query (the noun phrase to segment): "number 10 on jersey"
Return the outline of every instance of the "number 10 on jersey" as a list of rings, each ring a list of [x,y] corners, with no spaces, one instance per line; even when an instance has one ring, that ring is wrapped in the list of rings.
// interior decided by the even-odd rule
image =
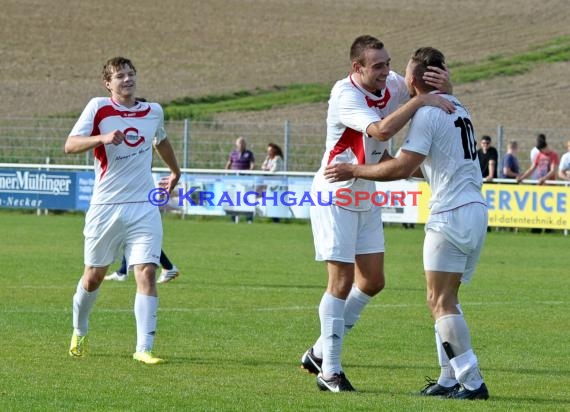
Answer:
[[[466,118],[458,117],[453,124],[457,127],[461,129],[461,136],[463,149],[464,153],[464,159],[468,159],[475,160],[477,157],[476,144],[474,136],[474,130],[473,125],[470,119]]]

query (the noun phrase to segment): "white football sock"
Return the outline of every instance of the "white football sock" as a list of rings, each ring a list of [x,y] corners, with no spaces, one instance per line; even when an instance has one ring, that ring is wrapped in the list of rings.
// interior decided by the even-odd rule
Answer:
[[[75,334],[79,336],[85,336],[88,332],[88,323],[89,317],[97,297],[99,289],[89,292],[84,289],[82,285],[82,277],[77,285],[76,292],[73,297],[73,325]]]
[[[361,313],[365,307],[370,301],[371,297],[363,292],[357,287],[353,286],[347,298],[344,311],[345,334],[354,326],[359,319]]]
[[[157,319],[158,297],[145,295],[137,293],[135,297],[134,310],[136,320],[137,338],[136,352],[152,351],[153,347],[157,323]]]
[[[441,339],[438,333],[436,323],[435,328],[435,338],[438,357],[440,368],[440,375],[437,382],[442,386],[446,387],[450,387],[454,386],[457,382],[454,371],[450,364],[449,359],[443,348]]]
[[[340,359],[341,355],[342,343],[344,332],[344,321],[343,317],[345,301],[337,298],[325,291],[319,307],[319,312],[321,324],[322,357],[323,361],[322,366],[322,373],[325,378],[330,378],[333,374],[342,372],[341,362]]]
[[[464,387],[470,390],[478,389],[483,384],[483,379],[478,366],[478,360],[472,349],[450,360],[450,363],[454,369],[458,380]]]
[[[478,367],[478,360],[472,349],[470,335],[468,327],[463,315],[457,314],[443,316],[436,320],[437,329],[442,341],[449,343],[455,356],[450,360],[450,364],[454,370],[456,379],[468,389],[473,390],[478,388],[482,385],[483,380]]]
[[[344,336],[348,333],[356,323],[360,317],[361,312],[370,301],[371,297],[363,292],[355,286],[353,286],[346,300],[344,312]],[[317,357],[322,359],[322,339],[319,337],[313,346],[313,354]]]

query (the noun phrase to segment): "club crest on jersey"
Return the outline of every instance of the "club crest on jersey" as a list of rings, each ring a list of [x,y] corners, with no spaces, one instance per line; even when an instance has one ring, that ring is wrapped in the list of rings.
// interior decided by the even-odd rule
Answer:
[[[145,141],[145,140],[144,136],[140,136],[137,129],[135,128],[127,128],[123,132],[125,136],[124,142],[127,146],[132,147],[136,147]]]

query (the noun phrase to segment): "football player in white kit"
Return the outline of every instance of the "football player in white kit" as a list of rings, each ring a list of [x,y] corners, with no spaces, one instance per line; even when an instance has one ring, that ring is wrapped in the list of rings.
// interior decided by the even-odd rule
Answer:
[[[327,165],[342,162],[361,164],[377,163],[383,156],[388,147],[387,141],[405,125],[417,109],[425,105],[434,105],[450,111],[455,109],[448,100],[436,95],[417,96],[411,100],[403,77],[390,70],[391,59],[382,42],[371,36],[366,35],[356,38],[350,49],[351,74],[336,83],[331,92],[328,109],[326,147],[321,166],[314,179],[311,191],[315,206],[311,206],[310,215],[317,260],[327,262],[328,284],[319,306],[320,337],[301,357],[301,367],[311,373],[317,374],[317,385],[321,390],[335,392],[354,391],[343,370],[340,359],[343,336],[353,327],[367,303],[384,288],[384,241],[380,208],[373,208],[370,199],[360,198],[376,191],[374,183],[366,180],[352,180],[348,182],[330,183],[324,178],[323,171]],[[442,88],[450,87],[446,70],[435,69],[430,75],[430,83]],[[328,200],[332,191],[333,205],[321,205],[323,196]]]
[[[137,334],[136,349],[132,357],[137,361],[148,364],[158,364],[164,361],[152,354],[155,334],[158,302],[155,273],[159,260],[162,241],[162,223],[158,207],[151,203],[152,190],[156,190],[151,172],[153,146],[172,172],[164,181],[164,189],[169,192],[176,186],[181,174],[175,155],[164,130],[164,117],[162,108],[159,104],[139,101],[135,98],[136,86],[136,69],[130,60],[117,56],[106,63],[103,70],[103,81],[111,97],[93,98],[86,106],[72,130],[65,144],[65,153],[80,153],[94,149],[95,179],[93,194],[84,227],[84,271],[73,297],[73,333],[69,352],[71,356],[80,357],[85,355],[87,348],[88,319],[103,280],[110,264],[115,260],[122,244],[129,267],[133,265],[137,288],[134,306]]]
[[[430,215],[426,224],[423,258],[427,287],[427,300],[435,322],[435,336],[441,371],[438,381],[429,381],[420,394],[427,396],[442,396],[458,399],[487,399],[489,394],[478,367],[478,360],[472,349],[470,333],[459,304],[458,293],[461,284],[469,281],[475,269],[484,243],[488,221],[486,204],[481,192],[482,182],[480,167],[477,157],[475,134],[469,113],[453,95],[441,95],[456,106],[456,110],[452,115],[433,107],[421,107],[413,117],[400,154],[395,158],[376,165],[365,166],[346,164],[331,165],[326,170],[325,177],[334,182],[350,179],[365,179],[381,181],[404,179],[414,175],[420,167],[429,184],[431,192]],[[446,67],[443,53],[435,49],[427,47],[416,50],[406,68],[406,82],[412,96],[432,95],[440,93],[422,79],[428,67]]]

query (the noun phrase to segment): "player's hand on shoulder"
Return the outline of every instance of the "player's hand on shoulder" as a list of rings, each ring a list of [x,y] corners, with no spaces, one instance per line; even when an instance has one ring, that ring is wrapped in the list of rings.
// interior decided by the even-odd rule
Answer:
[[[456,110],[455,105],[449,100],[439,95],[435,94],[425,94],[417,97],[421,99],[424,106],[428,106],[439,107],[447,113],[454,113]]]

